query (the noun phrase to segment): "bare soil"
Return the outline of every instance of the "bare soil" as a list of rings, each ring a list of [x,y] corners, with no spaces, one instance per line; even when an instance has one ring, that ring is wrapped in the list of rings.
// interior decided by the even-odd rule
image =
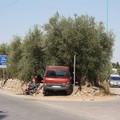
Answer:
[[[78,86],[75,86],[74,89],[73,93],[70,95],[65,95],[64,93],[51,95],[49,96],[43,96],[42,89],[39,94],[31,95],[33,96],[26,95],[22,95],[23,92],[21,88],[25,89],[25,85],[21,86],[23,84],[18,80],[13,80],[11,79],[7,81],[3,87],[1,87],[0,91],[6,94],[13,95],[18,95],[22,97],[27,97],[29,99],[33,99],[50,100],[55,100],[59,101],[57,100],[64,101],[66,100],[71,101],[100,101],[111,100],[115,99],[120,98],[120,88],[110,88],[110,93],[111,93],[110,95],[106,95],[102,92],[101,91],[99,88],[93,87],[82,86],[82,90],[81,91],[79,90],[76,94],[76,92],[78,88]]]

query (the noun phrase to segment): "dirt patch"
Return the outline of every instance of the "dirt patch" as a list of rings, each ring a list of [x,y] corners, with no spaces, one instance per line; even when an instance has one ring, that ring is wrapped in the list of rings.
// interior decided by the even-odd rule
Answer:
[[[12,80],[14,79],[11,79],[7,80],[7,81],[3,86],[3,80],[2,82],[0,81],[1,92],[2,91],[6,93],[8,93],[12,95],[21,95],[23,97],[27,97],[27,99],[28,99],[32,97],[32,99],[50,100],[58,100],[56,101],[60,100],[64,101],[66,100],[71,101],[75,100],[73,101],[95,101],[112,100],[118,98],[119,98],[119,94],[115,95],[115,93],[117,90],[115,92],[115,89],[111,89],[111,92],[114,94],[108,95],[103,94],[100,89],[96,87],[92,87],[82,86],[82,90],[81,91],[79,90],[76,94],[77,89],[78,91],[78,86],[76,86],[75,85],[74,90],[72,94],[68,96],[63,94],[62,95],[58,95],[54,94],[56,95],[47,96],[43,96],[42,91],[38,94],[30,96],[26,95],[28,96],[23,96],[22,94],[23,92],[21,88],[25,88],[26,85],[22,85],[23,83],[16,79]]]

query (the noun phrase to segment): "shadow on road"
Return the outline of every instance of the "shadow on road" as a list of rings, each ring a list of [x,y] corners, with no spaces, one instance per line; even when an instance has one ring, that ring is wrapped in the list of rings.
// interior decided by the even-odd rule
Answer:
[[[7,116],[6,112],[2,111],[0,111],[0,120],[5,119]]]
[[[49,91],[49,95],[46,96],[68,96],[65,91],[58,91],[52,92],[54,91]],[[71,94],[72,94],[72,93],[71,92]]]

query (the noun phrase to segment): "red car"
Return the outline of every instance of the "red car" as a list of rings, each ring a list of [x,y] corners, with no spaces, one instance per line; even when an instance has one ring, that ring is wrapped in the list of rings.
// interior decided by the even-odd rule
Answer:
[[[49,95],[49,92],[54,91],[52,92],[59,91],[66,91],[66,92],[68,95],[72,93],[73,89],[73,87],[70,74],[69,67],[61,66],[49,66],[45,68],[47,69],[46,70],[45,75],[43,81],[43,94],[45,95]]]

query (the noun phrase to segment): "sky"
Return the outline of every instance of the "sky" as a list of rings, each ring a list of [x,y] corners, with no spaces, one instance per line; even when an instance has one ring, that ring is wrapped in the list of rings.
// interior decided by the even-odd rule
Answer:
[[[5,43],[9,44],[12,40],[15,35],[22,37],[23,37],[28,33],[29,29],[30,29],[34,28],[32,27],[37,24],[41,26],[48,22],[51,17],[57,12],[61,15],[65,17],[73,17],[75,13],[76,14],[80,16],[83,15],[87,15],[95,17],[96,22],[98,22],[102,21],[104,24],[106,29],[108,28],[108,31],[112,30],[114,32],[115,36],[115,44],[113,48],[113,55],[112,62],[119,62],[120,64],[120,41],[119,43],[120,35],[120,13],[119,15],[120,7],[120,0],[108,0],[108,21],[107,20],[107,0],[0,0],[0,44]],[[108,27],[107,27],[107,23],[108,23]]]

